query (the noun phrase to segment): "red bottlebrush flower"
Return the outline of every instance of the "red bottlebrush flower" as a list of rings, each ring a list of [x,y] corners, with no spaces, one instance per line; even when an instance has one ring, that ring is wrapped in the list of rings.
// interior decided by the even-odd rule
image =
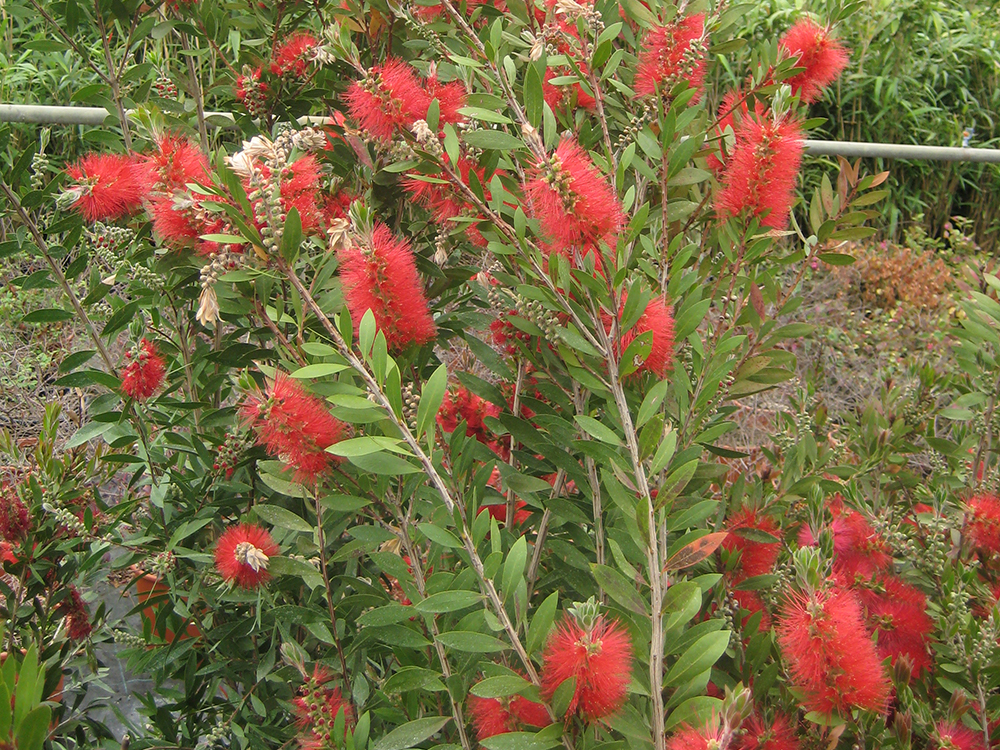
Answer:
[[[219,539],[215,549],[215,567],[225,581],[237,584],[246,589],[257,588],[271,578],[268,568],[269,559],[279,554],[279,549],[267,530],[257,525],[243,523],[228,527]]]
[[[987,750],[982,731],[976,731],[957,722],[940,721],[936,724],[934,734],[934,743],[930,750]]]
[[[71,206],[89,221],[116,220],[127,216],[140,208],[142,197],[135,163],[131,157],[117,154],[99,154],[93,153],[85,156],[65,170],[75,184],[66,189],[66,194],[73,199]]]
[[[411,66],[399,59],[391,58],[381,65],[374,66],[363,80],[352,83],[345,95],[350,117],[358,122],[359,126],[373,137],[384,140],[390,140],[398,128],[408,129],[419,119],[424,119],[431,100],[426,85]]]
[[[551,238],[553,250],[564,251],[573,246],[592,245],[602,240],[610,246],[615,246],[617,234],[623,224],[623,210],[611,185],[593,163],[586,151],[571,139],[564,139],[549,160],[536,166],[524,189],[543,230]]]
[[[877,648],[881,658],[889,657],[894,665],[900,656],[909,658],[912,673],[919,676],[923,670],[932,668],[932,661],[928,651],[929,640],[934,628],[933,620],[928,616],[926,596],[918,589],[893,576],[886,576],[877,581],[874,587],[858,586],[856,590],[866,611],[868,627],[877,633]]]
[[[744,733],[735,750],[799,750],[800,744],[787,718],[782,715],[776,716],[770,726],[759,716],[755,714],[743,724]]]
[[[704,86],[706,44],[704,38],[704,14],[699,14],[662,26],[655,27],[647,34],[639,58],[634,87],[637,94],[643,96],[668,93],[680,80],[685,80],[696,93],[691,101],[697,101],[701,96]]]
[[[432,213],[436,223],[442,226],[447,226],[450,220],[463,214],[477,215],[477,210],[450,185],[429,182],[411,174],[402,180],[404,187],[418,202]],[[485,185],[485,171],[477,164],[461,155],[457,162],[457,171],[464,184],[470,184],[470,175],[474,173],[480,184],[484,186],[484,197],[488,203],[491,198],[490,190]],[[466,228],[467,237],[477,246],[485,247],[485,241],[473,224]],[[442,172],[432,176],[439,180],[445,177]]]
[[[456,80],[446,83],[439,82],[436,73],[432,73],[427,80],[426,85],[429,106],[430,100],[437,99],[439,104],[439,127],[448,124],[457,124],[464,121],[464,116],[457,111],[466,106],[467,96],[466,88],[460,80]]]
[[[543,100],[555,111],[565,104],[591,110],[596,107],[596,100],[591,94],[587,93],[579,83],[557,85],[550,82],[552,79],[574,73],[570,68],[561,67],[557,69],[547,69],[545,75],[543,83]],[[581,60],[578,64],[581,76],[588,76],[588,67]]]
[[[92,628],[87,608],[76,586],[69,586],[69,597],[61,602],[61,608],[64,613],[67,636],[72,640],[83,640],[90,636]]]
[[[506,503],[485,505],[480,508],[479,512],[488,512],[491,517],[495,519],[500,523],[506,523],[507,513]],[[531,517],[531,510],[524,510],[527,506],[526,502],[522,500],[515,500],[514,526],[520,526]]]
[[[18,494],[14,486],[4,482],[0,488],[0,538],[8,542],[18,543],[24,539],[31,527],[31,516],[27,507]]]
[[[627,632],[616,620],[609,623],[599,616],[589,630],[584,630],[574,617],[566,617],[549,637],[543,657],[544,665],[541,677],[541,694],[546,701],[550,701],[560,685],[568,679],[575,678],[575,690],[565,716],[577,714],[586,721],[593,722],[609,717],[617,712],[625,702],[631,675],[631,641]]]
[[[390,349],[398,350],[412,343],[422,345],[435,339],[436,329],[413,258],[409,243],[405,240],[395,238],[387,226],[377,223],[367,240],[355,243],[339,252],[341,265],[340,274],[344,291],[344,298],[350,312],[356,334],[364,313],[369,310],[373,312],[377,326],[383,333]]]
[[[977,494],[970,498],[967,504],[965,529],[964,534],[978,551],[987,555],[1000,554],[1000,497],[990,494]]]
[[[713,750],[719,747],[720,734],[719,727],[707,726],[701,729],[697,729],[689,725],[682,725],[666,742],[666,750]]]
[[[839,495],[835,495],[830,504],[835,519],[831,526],[834,538],[834,566],[836,571],[846,576],[850,582],[857,578],[869,579],[878,572],[883,571],[891,566],[892,560],[884,541],[872,527],[863,515],[845,506]]]
[[[419,5],[414,7],[414,15],[425,21],[432,21],[444,16],[447,21],[451,18],[444,10],[443,2],[432,5]],[[475,9],[486,2],[486,0],[465,0],[466,15],[470,16]],[[457,9],[460,7],[460,3],[453,3],[453,7]]]
[[[723,217],[746,214],[750,217],[760,217],[762,226],[783,229],[787,223],[804,143],[799,122],[787,118],[777,123],[770,119],[762,121],[752,117],[745,117],[736,130],[736,144],[722,177],[723,188],[718,195],[716,206],[717,212]]]
[[[152,153],[140,156],[139,168],[137,172],[144,194],[157,193],[171,193],[185,190],[188,183],[211,185],[208,160],[197,145],[182,137],[171,135],[164,135],[157,140],[157,149]]]
[[[747,610],[748,614],[741,619],[741,626],[745,627],[752,616],[758,612],[762,613],[757,632],[763,632],[770,629],[772,622],[770,614],[765,607],[764,603],[759,594],[755,591],[733,589],[729,592],[739,605],[741,609]],[[730,579],[730,584],[739,583],[735,579]]]
[[[652,332],[652,349],[647,357],[635,372],[648,372],[660,378],[665,377],[672,369],[674,338],[674,322],[671,308],[661,298],[657,297],[649,302],[646,309],[634,326],[621,336],[621,349],[623,353],[636,337],[646,332]]]
[[[839,42],[829,36],[830,30],[819,26],[809,19],[802,19],[786,32],[779,42],[780,46],[787,51],[790,56],[798,59],[795,67],[806,69],[786,81],[792,88],[793,93],[798,94],[802,102],[811,104],[819,98],[826,87],[836,80],[847,65],[849,59],[848,52]]]
[[[208,221],[199,199],[186,194],[177,193],[173,196],[161,195],[152,199],[148,205],[154,232],[163,244],[176,249],[194,248],[200,255],[208,255],[219,250],[218,243],[203,241],[199,239],[201,235],[219,232],[223,229],[223,221],[219,219]]]
[[[740,560],[734,574],[737,581],[769,573],[773,570],[781,548],[780,542],[760,542],[742,536],[737,532],[742,529],[756,530],[780,538],[780,530],[772,518],[752,508],[744,507],[731,518],[727,526],[730,533],[722,543],[722,547],[731,553],[740,552]]]
[[[467,435],[474,437],[480,442],[492,448],[495,443],[495,437],[485,424],[485,418],[489,417],[498,418],[501,412],[501,408],[487,401],[460,385],[456,385],[446,393],[436,418],[438,425],[446,432],[454,432],[460,422],[465,420]]]
[[[165,375],[165,364],[153,343],[143,338],[138,346],[125,354],[129,362],[122,372],[121,390],[124,394],[138,401],[147,400],[163,384]]]
[[[296,480],[315,484],[320,474],[328,469],[335,459],[326,449],[341,439],[345,426],[331,415],[322,400],[305,392],[300,384],[283,373],[279,373],[275,379],[269,383],[265,393],[250,393],[240,411],[243,421],[253,427],[257,435],[257,443],[295,468]]]
[[[277,75],[291,74],[302,79],[306,76],[311,58],[310,53],[317,47],[318,43],[315,37],[307,33],[295,33],[276,49],[270,66],[271,72]]]
[[[825,714],[836,712],[846,714],[855,708],[880,712],[885,711],[891,687],[874,644],[865,628],[860,602],[852,592],[840,588],[795,596],[788,601],[779,617],[778,642],[787,661],[792,682],[803,692],[805,709]]]
[[[344,699],[339,688],[327,686],[330,678],[326,670],[317,665],[312,676],[308,678],[299,692],[299,696],[292,701],[297,724],[304,733],[299,739],[300,750],[325,750],[330,747],[338,746],[346,736],[347,730],[354,726],[355,718],[352,705]],[[344,737],[339,741],[331,736],[337,717],[342,711],[344,716]]]
[[[544,705],[519,696],[502,699],[489,699],[471,696],[469,700],[469,715],[476,730],[477,738],[481,741],[493,736],[516,731],[523,731],[528,727],[546,727],[552,722]]]

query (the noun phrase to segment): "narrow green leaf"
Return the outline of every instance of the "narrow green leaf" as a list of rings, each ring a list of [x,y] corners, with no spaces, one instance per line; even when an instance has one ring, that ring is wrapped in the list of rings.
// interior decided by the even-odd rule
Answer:
[[[450,721],[452,717],[426,717],[409,722],[393,730],[383,737],[374,745],[373,750],[405,750],[413,747],[426,740],[438,732]]]

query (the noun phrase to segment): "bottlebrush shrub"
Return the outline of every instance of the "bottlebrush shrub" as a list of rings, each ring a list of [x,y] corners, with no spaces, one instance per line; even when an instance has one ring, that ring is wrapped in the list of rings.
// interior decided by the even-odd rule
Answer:
[[[127,22],[117,4],[99,19],[130,77],[102,93],[120,114],[121,149],[137,176],[107,204],[86,159],[40,190],[30,188],[30,155],[12,161],[0,182],[19,233],[3,254],[31,245],[73,312],[41,311],[24,323],[78,320],[89,347],[63,361],[59,387],[88,389],[71,448],[117,479],[113,503],[82,469],[31,477],[25,507],[80,511],[88,534],[91,571],[114,544],[108,568],[157,576],[154,621],[140,633],[98,621],[91,639],[118,637],[131,671],[168,687],[145,699],[149,725],[132,736],[133,747],[340,748],[485,747],[489,750],[619,744],[659,750],[703,741],[705,747],[913,747],[943,740],[938,726],[988,732],[995,719],[995,604],[1000,562],[975,531],[984,527],[971,498],[995,491],[994,394],[971,375],[950,416],[981,408],[982,427],[946,432],[924,413],[942,398],[931,381],[907,397],[888,387],[884,404],[824,417],[819,409],[776,415],[766,439],[741,424],[752,397],[794,378],[797,340],[810,331],[796,315],[798,284],[814,262],[845,263],[839,242],[865,237],[882,180],[848,163],[800,203],[796,188],[809,112],[789,82],[799,68],[777,39],[742,54],[732,32],[741,8],[633,3],[471,3],[397,7],[349,1],[342,5],[172,5],[169,29],[136,7],[135,43],[148,31],[185,62],[182,106],[142,107],[144,64],[130,65]],[[122,352],[146,337],[160,370],[140,387]],[[237,130],[208,131],[197,113],[235,107]],[[19,636],[59,640],[21,606]],[[18,506],[10,506],[11,554],[25,548]],[[722,67],[738,72],[738,93],[712,86]],[[51,555],[74,547],[77,537],[53,535]],[[744,450],[748,446],[767,471],[743,471]],[[47,199],[63,190],[66,211],[51,217]],[[839,21],[855,7],[833,5],[823,24]],[[967,476],[970,459],[988,467],[981,480]],[[994,299],[977,291],[985,315]]]

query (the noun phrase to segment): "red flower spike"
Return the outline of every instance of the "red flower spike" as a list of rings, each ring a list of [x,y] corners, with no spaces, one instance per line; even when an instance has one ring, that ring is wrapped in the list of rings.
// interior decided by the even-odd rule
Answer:
[[[234,91],[237,100],[245,107],[251,116],[257,116],[263,111],[266,104],[266,98],[268,91],[268,85],[261,81],[262,71],[260,67],[252,70],[246,67],[245,73],[237,77],[235,84]]]
[[[893,665],[901,655],[909,658],[912,673],[918,676],[933,665],[928,649],[930,636],[934,628],[934,623],[927,613],[926,596],[919,590],[896,577],[889,575],[879,579],[874,587],[857,586],[856,590],[866,611],[868,627],[877,633],[877,648],[881,658],[890,658]]]
[[[964,534],[970,541],[977,551],[987,555],[1000,554],[1000,497],[992,494],[977,494],[970,498],[967,504],[965,529]]]
[[[143,338],[138,346],[132,351],[126,353],[126,358],[130,361],[122,371],[121,389],[124,394],[138,401],[147,400],[163,384],[165,376],[165,365],[154,344]]]
[[[426,85],[429,99],[428,107],[432,99],[437,99],[439,104],[439,128],[447,124],[455,125],[464,122],[464,116],[457,111],[466,106],[467,96],[466,88],[460,80],[456,80],[446,83],[442,83],[438,81],[436,74],[432,74],[427,80]]]
[[[930,750],[986,750],[982,732],[974,730],[957,722],[939,721],[935,728],[935,740]]]
[[[754,715],[742,725],[744,733],[735,750],[800,750],[800,744],[787,718],[782,715],[777,715],[769,727],[759,715]]]
[[[198,146],[185,138],[173,135],[165,135],[158,138],[156,151],[140,156],[137,175],[141,182],[143,194],[158,193],[170,194],[176,191],[184,191],[189,183],[211,185],[208,160]]]
[[[761,226],[783,229],[787,224],[804,143],[799,122],[787,118],[777,123],[770,119],[760,120],[746,116],[737,128],[735,147],[722,176],[723,187],[717,198],[716,209],[720,217],[743,215],[749,217],[761,217]]]
[[[554,250],[562,252],[574,246],[592,245],[602,240],[613,248],[624,220],[622,208],[608,180],[593,163],[586,151],[571,139],[564,139],[548,161],[536,166],[524,189],[545,234],[549,236]]]
[[[390,58],[384,64],[373,67],[365,78],[352,84],[345,95],[350,117],[372,136],[382,140],[390,140],[399,128],[408,130],[416,120],[425,118],[431,100],[426,85],[411,66],[397,58]]]
[[[18,495],[14,486],[4,482],[0,486],[0,539],[9,542],[17,543],[23,540],[32,526],[32,519],[27,507]]]
[[[318,43],[315,37],[307,33],[298,33],[293,35],[276,49],[270,66],[271,72],[277,75],[283,75],[290,74],[296,77],[304,78],[308,71],[311,51],[317,47]]]
[[[294,468],[296,480],[314,484],[336,459],[325,449],[342,439],[345,426],[331,415],[322,400],[305,392],[300,384],[283,373],[279,373],[275,379],[269,383],[265,393],[249,393],[240,411],[243,421],[257,432],[257,444],[265,447],[268,452],[279,457]]]
[[[218,540],[215,550],[215,567],[225,581],[235,583],[245,589],[257,588],[271,578],[268,568],[269,559],[279,554],[279,548],[265,529],[259,526],[244,523],[229,527]]]
[[[636,337],[648,331],[652,332],[652,348],[648,356],[637,369],[636,373],[648,372],[660,378],[664,377],[673,369],[674,323],[671,306],[666,304],[661,298],[657,297],[649,302],[646,309],[634,326],[621,336],[621,349],[623,353]]]
[[[735,532],[741,529],[751,529],[761,531],[776,537],[780,538],[780,530],[772,518],[751,508],[744,507],[730,518],[727,528],[730,532],[722,544],[723,549],[731,553],[740,552],[740,560],[734,572],[734,578],[737,582],[753,577],[770,573],[773,569],[781,549],[780,542],[757,542],[742,536]]]
[[[544,665],[541,677],[541,694],[546,701],[550,701],[561,684],[571,678],[575,679],[575,689],[565,716],[576,714],[588,722],[595,722],[609,717],[618,712],[626,700],[631,674],[632,655],[630,638],[626,630],[616,621],[609,623],[598,617],[591,629],[586,632],[574,617],[566,617],[549,637],[543,657]]]
[[[460,422],[465,421],[467,425],[467,435],[474,437],[480,442],[494,449],[496,438],[486,426],[484,420],[488,417],[498,418],[501,412],[501,408],[487,401],[460,385],[455,385],[446,393],[435,419],[444,432],[454,432]]]
[[[697,729],[689,725],[682,725],[666,742],[666,750],[714,750],[719,747],[720,729],[707,726],[701,729]]]
[[[140,208],[142,198],[136,165],[131,157],[117,154],[99,154],[93,153],[85,156],[65,170],[75,184],[67,189],[68,194],[76,198],[71,206],[90,222],[113,220],[124,218]]]
[[[639,58],[635,79],[635,92],[641,96],[650,96],[657,93],[666,94],[682,79],[697,91],[691,102],[696,102],[701,96],[704,86],[706,45],[704,38],[704,14],[698,14],[663,26],[654,27],[646,36]]]
[[[837,79],[849,62],[848,51],[837,41],[829,36],[830,30],[821,27],[809,19],[802,19],[786,32],[778,44],[792,57],[798,58],[795,67],[806,70],[785,81],[800,98],[803,103],[811,103],[820,98],[824,89]]]
[[[551,83],[551,79],[574,73],[572,69],[564,67],[547,69],[545,75],[543,83],[543,100],[555,111],[565,104],[569,104],[575,100],[576,107],[581,107],[588,110],[594,110],[596,106],[596,99],[585,91],[579,82],[566,85],[556,85]],[[588,76],[588,67],[581,60],[578,64],[581,76]]]
[[[89,637],[92,631],[92,626],[87,608],[77,588],[71,585],[69,589],[69,597],[61,603],[61,608],[64,612],[67,636],[72,640],[83,640]]]
[[[384,333],[389,349],[398,350],[410,344],[422,345],[434,340],[436,331],[409,243],[405,240],[396,238],[387,226],[378,222],[367,241],[357,242],[340,251],[340,272],[346,304],[350,312],[356,335],[363,315],[369,310],[373,312],[377,326]]]
[[[477,738],[482,741],[490,737],[516,731],[523,731],[529,727],[544,727],[549,725],[551,721],[545,706],[517,695],[511,699],[488,699],[471,696],[469,700],[469,715],[476,730]]]
[[[834,496],[830,502],[830,507],[834,517],[831,527],[834,539],[834,565],[835,571],[847,577],[850,584],[855,578],[870,579],[878,572],[891,568],[892,560],[885,543],[863,515],[845,506],[839,494]]]
[[[806,709],[828,715],[835,711],[845,715],[855,708],[879,712],[885,711],[890,693],[890,684],[873,643],[864,625],[860,602],[852,592],[840,589],[795,596],[785,605],[778,621],[778,642],[789,667],[789,672],[793,682],[804,694],[803,703]]]

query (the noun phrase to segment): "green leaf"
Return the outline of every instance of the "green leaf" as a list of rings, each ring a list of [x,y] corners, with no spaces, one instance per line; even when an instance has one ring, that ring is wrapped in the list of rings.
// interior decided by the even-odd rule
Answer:
[[[520,536],[512,546],[504,565],[502,587],[505,600],[509,597],[523,578],[525,565],[527,560],[527,541],[525,536]]]
[[[439,614],[462,610],[479,604],[483,598],[480,593],[464,590],[457,590],[453,591],[445,591],[430,595],[414,605],[414,609],[423,614]]]
[[[525,732],[507,732],[481,740],[479,744],[488,750],[545,750],[560,744],[559,739],[546,736],[541,733],[537,734]]]
[[[42,750],[44,741],[48,734],[51,720],[51,707],[46,705],[36,705],[19,723],[16,730],[16,747],[20,750]]]
[[[326,452],[339,456],[348,458],[368,455],[385,451],[390,451],[406,455],[411,455],[407,447],[398,440],[384,436],[376,435],[364,435],[362,436],[340,441],[328,447]]]
[[[727,630],[707,633],[700,638],[683,653],[667,674],[664,680],[664,687],[681,686],[694,677],[712,667],[725,651],[729,644],[731,633]]]
[[[523,678],[516,675],[501,675],[487,678],[472,686],[470,691],[472,695],[483,698],[501,698],[515,695],[528,688],[532,684]]]
[[[405,621],[414,616],[413,608],[394,602],[385,606],[366,611],[357,618],[356,625],[363,627],[380,627]]]
[[[693,726],[704,726],[713,716],[717,716],[721,713],[722,703],[720,699],[707,696],[697,696],[686,700],[671,712],[665,724],[665,728],[668,729],[681,723]]]
[[[416,426],[418,440],[422,440],[425,433],[433,429],[437,414],[440,408],[447,389],[448,373],[446,364],[441,364],[427,380],[422,390],[418,404]]]
[[[622,441],[614,431],[596,419],[585,415],[576,415],[575,420],[586,433],[600,441],[612,445],[622,445]]]
[[[450,649],[463,652],[480,653],[498,652],[507,650],[511,647],[505,642],[490,635],[469,631],[451,631],[439,634],[437,640]]]
[[[302,239],[302,225],[300,216],[297,208],[293,207],[287,212],[281,237],[281,256],[287,263],[292,263],[297,255]]]
[[[614,600],[637,614],[644,615],[648,614],[645,602],[636,590],[636,583],[628,580],[622,573],[608,566],[592,563],[590,567],[596,581],[601,588]]]
[[[114,424],[110,422],[98,423],[100,422],[91,422],[80,428],[70,439],[64,446],[67,449],[76,447],[84,444],[108,431]]]
[[[314,529],[313,525],[291,511],[278,506],[263,504],[253,505],[253,510],[260,519],[274,526],[300,532],[311,533]]]
[[[422,534],[429,540],[447,548],[460,548],[464,545],[452,532],[429,523],[420,523],[417,527]]]
[[[638,431],[659,409],[667,392],[669,385],[669,380],[662,380],[653,385],[649,390],[643,400],[637,413],[635,427]]]
[[[69,372],[89,361],[97,353],[96,350],[83,350],[71,354],[65,357],[60,364],[58,370],[61,373]]]
[[[388,453],[383,452],[350,457],[351,463],[364,471],[382,475],[398,475],[418,473],[422,470],[399,457]]]
[[[451,717],[427,717],[412,721],[393,730],[376,742],[372,750],[405,750],[413,747],[424,741],[441,730],[451,719]]]
[[[818,259],[825,263],[836,266],[844,266],[853,264],[856,260],[852,255],[829,252],[822,252],[817,255]]]
[[[530,65],[526,68],[523,88],[525,107],[525,113],[532,127],[538,128],[541,124],[544,112],[544,101],[542,77],[535,65]]]
[[[463,139],[467,145],[480,149],[510,151],[524,148],[524,144],[520,139],[505,132],[497,130],[474,130],[463,135]]]
[[[300,577],[309,587],[314,589],[325,585],[322,574],[318,570],[308,563],[294,558],[284,557],[270,557],[267,570],[274,575],[291,575]]]
[[[290,377],[297,379],[310,379],[321,378],[336,374],[350,368],[346,364],[330,363],[318,363],[302,367],[290,373]]]
[[[543,646],[547,639],[554,620],[558,605],[559,592],[552,592],[535,611],[531,619],[526,640],[526,647],[529,655],[535,653]]]
[[[386,680],[382,690],[388,694],[396,694],[425,689],[436,692],[447,690],[441,679],[441,675],[428,669],[414,666],[407,666],[400,669]]]
[[[51,323],[67,321],[75,318],[75,314],[65,310],[57,308],[48,308],[34,311],[27,314],[22,317],[21,322],[25,324],[46,323]]]

